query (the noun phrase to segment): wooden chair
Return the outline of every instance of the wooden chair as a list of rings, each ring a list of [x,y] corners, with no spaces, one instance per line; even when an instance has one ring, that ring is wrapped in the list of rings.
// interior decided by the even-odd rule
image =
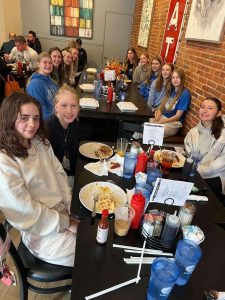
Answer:
[[[10,247],[9,252],[15,264],[18,273],[20,288],[20,300],[28,300],[28,289],[41,294],[49,294],[54,293],[71,290],[71,286],[70,284],[49,288],[42,288],[32,284],[27,280],[30,279],[39,282],[56,282],[68,279],[72,279],[72,275],[73,267],[66,267],[58,265],[54,265],[40,260],[34,256],[32,254],[23,243],[21,240],[17,250],[12,241]],[[0,237],[4,242],[6,237],[7,231],[2,223],[0,223]]]
[[[140,124],[127,122],[120,120],[119,123],[118,138],[120,137],[128,139],[128,140],[142,142],[142,138],[137,138],[137,139],[133,137],[133,134],[136,132],[142,134],[143,134],[143,125]]]

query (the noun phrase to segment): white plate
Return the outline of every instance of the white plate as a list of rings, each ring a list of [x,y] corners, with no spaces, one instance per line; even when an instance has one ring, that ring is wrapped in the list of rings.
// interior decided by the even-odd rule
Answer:
[[[79,152],[84,156],[94,159],[103,159],[111,157],[113,155],[113,151],[111,147],[105,144],[96,142],[90,142],[88,143],[82,144],[79,148]],[[109,150],[107,152],[101,151],[101,147],[105,147]]]
[[[117,105],[121,111],[133,112],[139,109],[131,102],[120,102],[118,103],[117,104]]]
[[[184,164],[186,159],[183,155],[177,152],[169,150],[162,150],[162,151],[169,152],[170,152],[177,156],[177,157],[179,161],[176,160],[175,163],[174,161],[172,167],[175,168],[179,168],[183,167]],[[155,150],[154,157],[157,159],[161,162],[161,151],[159,150],[157,150],[156,152]]]
[[[88,73],[95,74],[97,73],[97,69],[95,68],[89,68],[86,70]]]
[[[94,92],[94,85],[92,84],[81,84],[80,87],[84,92]]]
[[[98,107],[99,107],[99,105],[98,101],[93,98],[81,98],[80,101],[80,106],[83,108],[90,108],[94,109]]]
[[[103,208],[104,209],[108,209],[109,213],[113,213],[115,206],[116,207],[124,206],[127,200],[125,192],[118,186],[114,184],[107,182],[93,182],[86,185],[81,189],[79,194],[79,198],[84,207],[85,207],[89,210],[92,211],[94,203],[93,199],[95,195],[98,195],[98,200],[96,204],[96,213],[102,213]],[[105,205],[101,205],[104,200],[106,200]],[[110,209],[111,204],[114,208]]]

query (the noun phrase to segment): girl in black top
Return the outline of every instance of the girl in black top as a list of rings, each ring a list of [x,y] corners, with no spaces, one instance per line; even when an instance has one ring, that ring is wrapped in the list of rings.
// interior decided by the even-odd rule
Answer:
[[[125,74],[129,80],[132,80],[134,71],[135,69],[138,65],[139,61],[140,61],[135,49],[133,47],[129,47],[131,48],[128,48],[126,55],[125,70]]]
[[[67,85],[63,85],[58,91],[55,97],[55,114],[48,121],[49,137],[48,137],[53,149],[54,153],[61,163],[68,176],[74,175],[77,156],[78,146],[78,120],[77,118],[79,110],[79,97],[75,90]]]

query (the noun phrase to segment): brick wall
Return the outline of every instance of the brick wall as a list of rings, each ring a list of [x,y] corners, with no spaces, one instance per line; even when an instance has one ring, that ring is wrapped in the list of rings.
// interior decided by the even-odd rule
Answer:
[[[190,89],[192,96],[192,100],[191,109],[187,115],[184,127],[185,132],[197,124],[198,120],[198,108],[201,101],[207,96],[214,96],[219,98],[223,102],[223,106],[225,110],[225,35],[223,36],[222,43],[218,44],[210,43],[205,43],[194,41],[185,41],[185,34],[192,1],[191,0],[188,5],[188,10],[182,35],[182,38],[177,58],[176,65],[183,68],[186,74],[186,87]],[[165,27],[170,0],[155,0],[150,29],[148,45],[147,49],[151,57],[156,54],[160,54]],[[136,0],[134,18],[132,31],[131,44],[136,49],[139,54],[143,51],[146,51],[146,48],[138,46],[138,37],[141,15],[143,0]]]

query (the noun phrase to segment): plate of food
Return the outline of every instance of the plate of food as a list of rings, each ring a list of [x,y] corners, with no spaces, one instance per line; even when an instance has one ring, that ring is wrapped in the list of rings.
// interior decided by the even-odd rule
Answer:
[[[165,152],[171,153],[174,156],[174,160],[172,166],[174,168],[179,168],[183,167],[186,159],[183,155],[177,152],[169,150],[157,150],[156,152],[155,150],[154,157],[161,162],[162,160],[162,153]]]
[[[105,159],[111,157],[113,154],[113,149],[109,146],[105,144],[96,142],[89,142],[84,144],[83,144],[79,147],[79,151],[83,156],[94,159]]]
[[[101,214],[103,209],[108,209],[109,213],[113,213],[115,208],[126,205],[127,198],[125,192],[118,186],[112,183],[108,182],[93,182],[86,185],[81,189],[79,194],[79,198],[83,206],[89,210],[92,211],[94,204],[94,197],[97,197],[96,208],[96,213],[100,213]]]

